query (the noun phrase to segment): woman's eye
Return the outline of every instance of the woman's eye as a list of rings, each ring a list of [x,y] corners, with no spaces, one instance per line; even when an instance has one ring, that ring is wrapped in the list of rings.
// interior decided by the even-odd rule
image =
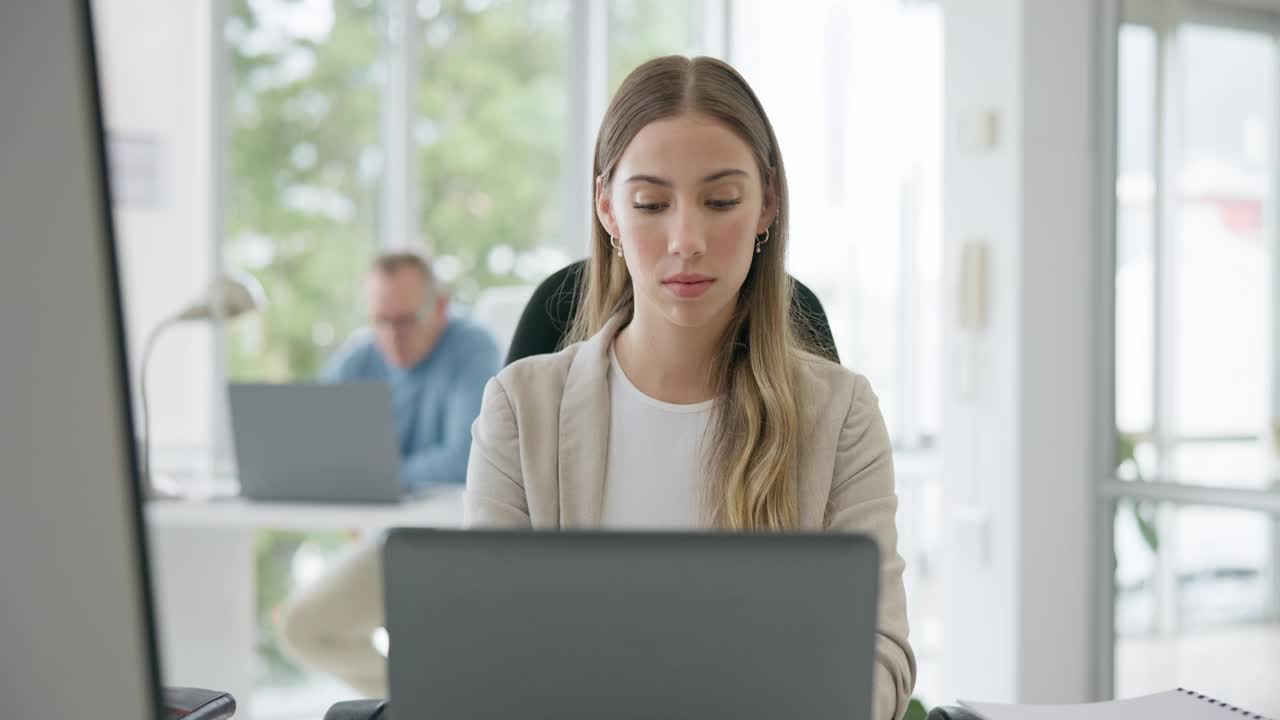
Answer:
[[[719,210],[726,210],[734,207],[740,204],[742,200],[734,199],[729,200],[711,200],[707,203],[709,207]]]
[[[648,203],[643,203],[638,201],[633,204],[635,209],[641,210],[647,212],[656,212],[664,208],[667,204],[658,202]]]

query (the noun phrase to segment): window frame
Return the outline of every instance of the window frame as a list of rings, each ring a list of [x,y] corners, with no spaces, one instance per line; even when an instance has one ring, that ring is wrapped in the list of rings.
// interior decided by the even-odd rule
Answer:
[[[1280,12],[1218,0],[1104,0],[1098,23],[1100,53],[1098,88],[1103,99],[1099,113],[1098,225],[1105,249],[1099,274],[1096,328],[1099,336],[1100,387],[1095,388],[1100,415],[1095,422],[1098,478],[1095,483],[1094,640],[1095,672],[1092,695],[1098,700],[1114,698],[1116,680],[1115,579],[1114,571],[1115,517],[1122,500],[1146,500],[1164,507],[1196,507],[1251,510],[1271,514],[1272,526],[1269,576],[1272,583],[1270,617],[1280,619],[1280,479],[1272,478],[1272,488],[1264,490],[1214,486],[1171,477],[1168,471],[1174,447],[1188,443],[1257,441],[1257,435],[1174,435],[1169,429],[1174,339],[1173,268],[1168,247],[1176,205],[1170,192],[1180,160],[1179,88],[1182,80],[1177,43],[1179,26],[1191,24],[1269,35],[1280,59]],[[1153,296],[1152,428],[1157,456],[1155,477],[1144,483],[1120,479],[1115,469],[1115,341],[1117,224],[1118,46],[1120,30],[1126,25],[1146,27],[1156,39],[1154,151]],[[1280,246],[1276,216],[1280,211],[1280,172],[1274,172],[1270,190],[1272,210],[1263,222],[1272,250],[1272,281],[1273,307],[1280,302]],[[1280,419],[1280,312],[1272,312],[1271,417]],[[1271,121],[1280,128],[1280,73]],[[1270,143],[1271,167],[1280,169],[1280,143]]]

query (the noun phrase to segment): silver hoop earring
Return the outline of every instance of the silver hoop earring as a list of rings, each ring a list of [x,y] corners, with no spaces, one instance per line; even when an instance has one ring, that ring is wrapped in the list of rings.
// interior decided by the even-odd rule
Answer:
[[[615,236],[610,235],[610,245],[614,250],[618,257],[623,257],[623,251],[619,240]]]
[[[758,235],[754,253],[758,254],[762,252],[763,245],[765,245],[769,240],[769,229],[767,227],[762,240]]]

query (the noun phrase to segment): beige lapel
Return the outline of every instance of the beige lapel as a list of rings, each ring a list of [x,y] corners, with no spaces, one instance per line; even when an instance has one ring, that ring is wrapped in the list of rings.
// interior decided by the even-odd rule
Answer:
[[[610,397],[608,383],[609,355],[610,346],[622,322],[621,316],[615,316],[608,321],[602,329],[584,343],[574,357],[566,378],[560,410],[559,423],[558,479],[560,507],[560,524],[562,528],[590,528],[599,526],[602,512],[603,490],[606,469],[610,412]]]
[[[820,478],[831,476],[831,467],[825,466],[817,459],[834,457],[834,450],[819,450],[818,444],[826,434],[824,429],[819,429],[819,422],[831,398],[830,389],[827,384],[819,378],[807,362],[799,362],[796,389],[802,430],[799,438],[800,450],[797,454],[795,471],[797,480],[796,487],[800,526],[804,528],[824,528],[830,488],[830,482],[821,482]],[[821,492],[815,493],[815,488],[819,488]]]

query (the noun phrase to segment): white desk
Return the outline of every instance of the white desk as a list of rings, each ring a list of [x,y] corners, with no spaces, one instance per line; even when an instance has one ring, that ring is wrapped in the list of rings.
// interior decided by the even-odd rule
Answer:
[[[164,684],[210,687],[231,692],[238,702],[237,720],[253,717],[250,703],[253,687],[257,633],[253,531],[261,529],[324,530],[355,529],[367,534],[397,526],[458,527],[462,519],[461,488],[438,491],[422,498],[391,505],[254,502],[235,497],[203,500],[149,500],[145,509]]]

